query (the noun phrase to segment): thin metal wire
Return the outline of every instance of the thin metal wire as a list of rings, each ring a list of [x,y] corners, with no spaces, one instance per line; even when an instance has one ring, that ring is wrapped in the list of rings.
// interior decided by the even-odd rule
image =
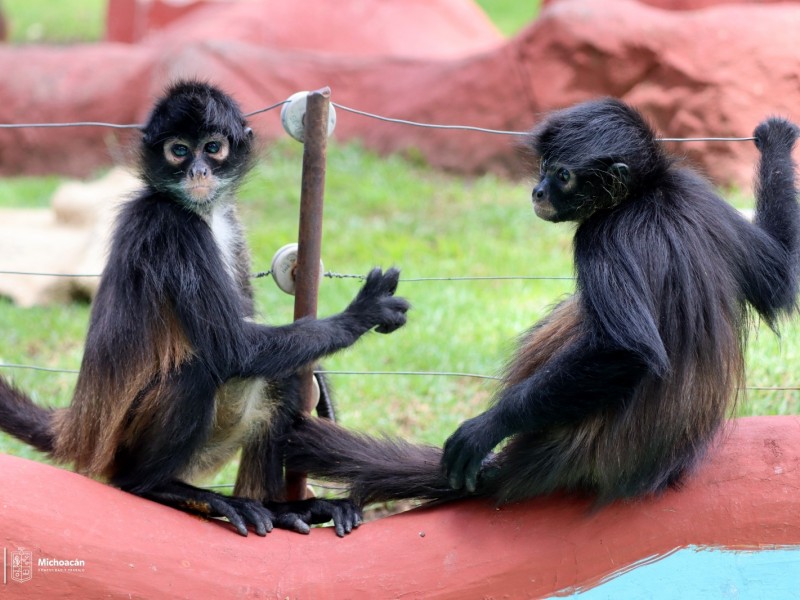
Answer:
[[[387,117],[345,106],[335,102],[331,102],[332,105],[341,110],[381,121],[412,126],[424,128],[437,129],[474,131],[492,134],[505,135],[522,136],[527,135],[527,132],[504,130],[498,130],[473,126],[459,125],[448,125],[425,123],[401,119]]]
[[[459,130],[480,132],[499,135],[526,136],[529,132],[524,131],[504,130],[493,129],[474,126],[460,125],[448,125],[418,122],[404,119],[392,118],[352,108],[335,102],[330,103],[337,108],[358,115],[385,122],[432,129]],[[656,138],[656,141],[663,142],[714,142],[737,141],[751,141],[755,139],[754,137],[696,137],[694,138]]]
[[[524,136],[529,133],[525,131],[502,130],[466,125],[452,125],[427,123],[388,117],[346,106],[335,102],[330,102],[333,106],[347,112],[380,121],[417,127],[433,129],[472,131],[499,135]],[[0,129],[43,128],[90,127],[102,127],[118,129],[143,129],[144,124],[118,124],[105,122],[87,121],[80,122],[40,123],[0,123]],[[722,142],[751,141],[756,138],[750,137],[699,137],[697,138],[655,138],[661,142]],[[291,101],[287,99],[275,103],[271,105],[245,114],[246,118],[271,111]]]
[[[263,113],[273,110],[281,106],[290,102],[291,101],[287,99],[276,103],[265,108],[259,109],[245,114],[244,117],[247,118]]]
[[[21,369],[56,373],[79,374],[78,370],[71,369],[51,368],[31,365],[0,363],[0,368],[11,369]]]
[[[90,127],[103,127],[117,129],[135,129],[142,130],[146,124],[119,124],[106,122],[88,121],[80,122],[39,123],[0,123],[0,129],[44,128]],[[245,118],[253,116],[273,110],[289,102],[289,100],[283,100],[267,107],[253,111],[244,115]]]
[[[350,371],[325,370],[316,372],[327,375],[388,375],[411,376],[441,376],[465,378],[473,378],[487,380],[502,380],[497,376],[459,372],[445,372],[423,371]]]
[[[575,280],[574,276],[523,276],[509,275],[507,276],[453,276],[431,277],[423,277],[401,278],[400,282],[407,283],[437,281],[491,281],[495,280],[499,281],[512,280]],[[329,271],[323,274],[323,276],[335,279],[342,279],[349,278],[363,280],[367,279],[365,275],[355,274],[346,274]]]
[[[100,277],[100,274],[81,274],[59,273],[37,272],[22,271],[0,270],[0,274],[13,275],[33,276],[54,277],[77,278],[85,278]]]
[[[663,142],[726,142],[733,141],[731,142],[744,141],[754,141],[755,137],[699,137],[695,138],[656,138],[656,141]]]
[[[143,124],[118,124],[103,122],[63,122],[59,123],[0,123],[0,129],[42,128],[55,128],[78,127],[102,127],[118,129],[137,129],[141,130],[144,126]]]
[[[328,375],[361,376],[420,376],[443,377],[473,378],[475,379],[500,381],[501,377],[497,376],[473,373],[440,371],[357,371],[335,370],[314,371]],[[22,369],[53,373],[78,374],[80,370],[42,367],[31,365],[0,363],[0,369]],[[800,391],[800,386],[744,386],[743,390],[754,391]]]

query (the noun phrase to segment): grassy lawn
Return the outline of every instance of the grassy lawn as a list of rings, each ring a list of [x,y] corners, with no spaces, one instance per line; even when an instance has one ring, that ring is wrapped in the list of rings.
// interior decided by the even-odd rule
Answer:
[[[477,0],[477,3],[495,24],[502,33],[508,36],[514,35],[535,18],[538,13],[541,4],[540,0]]]
[[[103,39],[107,0],[3,0],[2,7],[9,30],[9,41],[16,43],[37,43],[42,42],[55,43],[89,42]]]

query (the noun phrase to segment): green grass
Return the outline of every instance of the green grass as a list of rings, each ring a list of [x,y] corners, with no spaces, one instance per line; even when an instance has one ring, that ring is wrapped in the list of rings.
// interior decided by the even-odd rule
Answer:
[[[571,226],[546,224],[533,216],[527,186],[488,176],[475,179],[456,178],[410,164],[397,157],[381,158],[354,145],[333,144],[329,147],[323,249],[326,270],[361,275],[376,265],[402,267],[403,278],[508,275],[571,276]],[[407,327],[389,336],[370,334],[356,345],[325,362],[328,369],[354,371],[433,371],[496,374],[511,351],[515,337],[573,289],[572,280],[401,282],[400,292],[414,304]],[[492,381],[455,377],[383,375],[333,375],[342,424],[369,432],[389,432],[417,441],[440,444],[462,420],[483,411],[493,391]],[[286,140],[273,146],[241,190],[241,209],[253,253],[254,270],[266,270],[276,249],[296,239],[300,183],[301,145]],[[21,309],[4,300],[0,302],[1,362],[78,369],[89,309],[83,304]],[[780,342],[765,328],[753,334],[748,354],[750,386],[797,386],[794,365],[800,364],[800,328],[793,322]],[[75,376],[24,370],[2,370],[42,403],[61,405],[68,403]],[[794,414],[800,411],[800,394],[796,391],[752,391],[740,406],[740,414]],[[55,180],[0,180],[0,202],[4,205],[42,205]],[[257,302],[265,321],[284,324],[292,319],[292,298],[278,290],[270,278],[256,280]],[[361,285],[353,279],[325,279],[321,288],[320,315],[341,311]],[[36,454],[9,437],[0,434],[0,451],[27,456]],[[232,482],[236,466],[234,462],[215,479],[215,483]]]
[[[476,0],[478,4],[495,24],[501,32],[507,36],[513,35],[530,23],[538,14],[541,4],[540,0]]]
[[[97,41],[102,38],[105,28],[105,20],[106,0],[4,0],[2,5],[9,29],[9,40],[14,43],[64,43]]]

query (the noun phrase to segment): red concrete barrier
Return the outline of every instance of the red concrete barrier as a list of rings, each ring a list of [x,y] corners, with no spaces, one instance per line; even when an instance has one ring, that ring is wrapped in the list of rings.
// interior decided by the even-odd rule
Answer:
[[[64,470],[10,456],[0,456],[0,545],[5,546],[6,584],[0,587],[3,598],[106,597],[159,598],[417,598],[544,597],[591,587],[609,576],[689,546],[716,547],[740,550],[800,545],[800,417],[758,417],[734,421],[726,438],[682,490],[638,502],[621,503],[590,513],[586,502],[562,498],[547,498],[498,509],[480,500],[409,512],[366,524],[345,539],[338,539],[330,529],[315,529],[308,537],[277,530],[265,538],[236,536],[224,523],[205,521],[138,498]],[[27,564],[29,579],[19,583]]]

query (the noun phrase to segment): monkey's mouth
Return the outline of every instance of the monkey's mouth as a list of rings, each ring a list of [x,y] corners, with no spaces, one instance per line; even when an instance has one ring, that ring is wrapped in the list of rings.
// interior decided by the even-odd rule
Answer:
[[[556,209],[550,201],[545,199],[538,200],[534,199],[533,202],[534,213],[540,218],[547,221],[553,221],[556,217]]]
[[[201,203],[209,201],[212,199],[216,188],[217,187],[210,182],[207,181],[203,182],[194,182],[184,185],[184,192],[188,198],[195,202]]]

